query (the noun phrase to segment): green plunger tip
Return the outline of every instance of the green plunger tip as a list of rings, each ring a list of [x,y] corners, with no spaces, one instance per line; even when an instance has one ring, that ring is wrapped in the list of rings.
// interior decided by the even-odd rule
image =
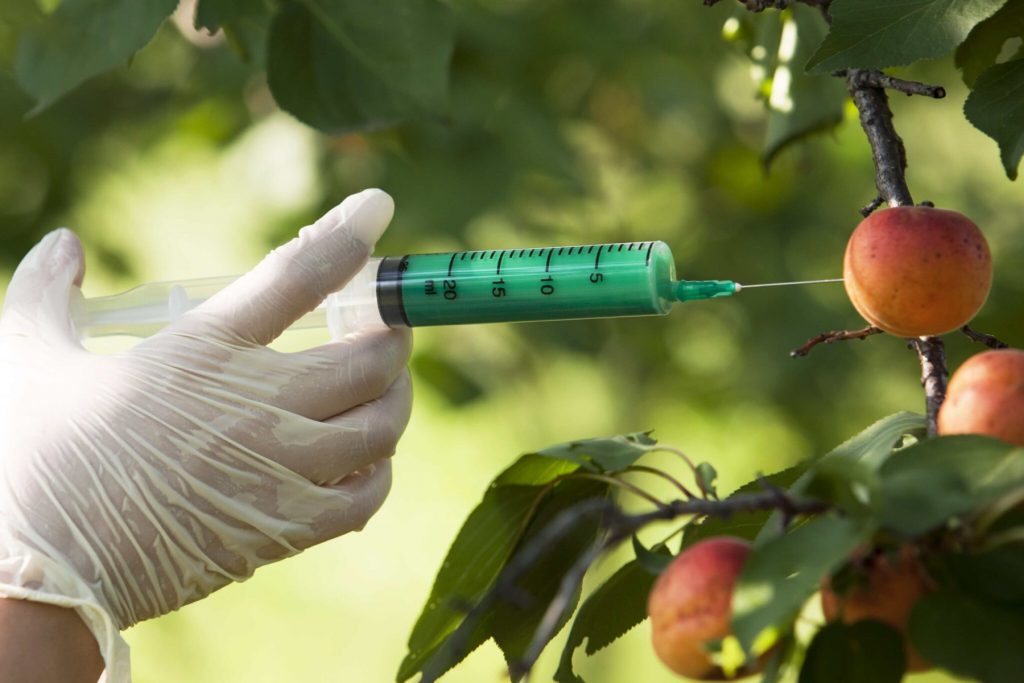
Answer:
[[[682,280],[675,283],[675,299],[682,302],[731,296],[742,288],[738,283],[727,280],[712,280],[690,281]]]

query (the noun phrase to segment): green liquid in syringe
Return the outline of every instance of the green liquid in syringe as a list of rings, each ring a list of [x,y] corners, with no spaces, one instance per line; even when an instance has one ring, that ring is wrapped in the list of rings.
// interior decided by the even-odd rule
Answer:
[[[473,323],[653,315],[668,313],[675,301],[682,300],[670,248],[663,241],[446,253],[383,258],[377,274],[377,297],[382,319],[390,325],[422,326]],[[736,290],[732,282],[712,281],[714,289],[685,298],[707,298],[732,294]]]

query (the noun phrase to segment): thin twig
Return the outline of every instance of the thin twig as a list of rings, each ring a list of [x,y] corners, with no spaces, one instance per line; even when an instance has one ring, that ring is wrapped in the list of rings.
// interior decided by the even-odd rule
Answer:
[[[908,347],[917,352],[922,370],[921,381],[925,391],[925,399],[928,434],[934,437],[937,433],[937,416],[946,395],[948,375],[948,370],[946,366],[944,344],[939,337],[923,337],[908,340]]]
[[[1002,341],[995,336],[980,332],[975,330],[968,325],[964,325],[960,331],[973,341],[984,344],[986,346],[993,349],[1000,349],[1009,348],[1008,344]]]
[[[943,99],[946,95],[946,90],[941,86],[935,86],[915,81],[911,81],[892,77],[875,70],[850,70],[842,69],[831,74],[838,77],[844,77],[848,79],[848,84],[852,82],[852,87],[861,88],[866,87],[881,88],[898,91],[909,95],[925,96],[937,99]]]
[[[842,330],[829,332],[820,334],[808,340],[806,343],[790,352],[790,356],[795,358],[807,356],[814,347],[820,344],[831,344],[837,342],[851,340],[862,340],[866,338],[884,332],[881,329],[873,326],[869,326],[862,329],[856,330]]]
[[[875,211],[877,209],[884,203],[884,199],[878,194],[871,202],[859,210],[860,214],[865,218]]]

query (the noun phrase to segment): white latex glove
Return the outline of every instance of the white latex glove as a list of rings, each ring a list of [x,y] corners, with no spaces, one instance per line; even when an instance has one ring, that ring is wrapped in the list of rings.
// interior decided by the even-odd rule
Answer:
[[[163,331],[122,354],[100,356],[83,349],[69,317],[69,303],[83,277],[83,256],[79,240],[67,229],[50,233],[24,258],[11,281],[0,322],[0,595],[75,608],[96,637],[106,664],[107,683],[130,681],[127,647],[117,631],[177,609],[235,581],[246,580],[259,567],[363,526],[381,505],[391,485],[390,459],[411,412],[411,392],[406,366],[412,339],[407,330],[363,330],[316,349],[286,355],[265,347],[293,321],[310,310],[360,269],[394,213],[392,199],[380,190],[368,190],[351,197],[264,260],[255,269]]]

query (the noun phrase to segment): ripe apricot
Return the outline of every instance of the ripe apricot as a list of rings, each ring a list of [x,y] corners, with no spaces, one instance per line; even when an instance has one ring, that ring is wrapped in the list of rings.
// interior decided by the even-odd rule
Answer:
[[[903,636],[908,672],[918,672],[932,668],[909,643],[906,637],[907,627],[912,608],[920,598],[931,590],[930,581],[912,548],[905,546],[895,562],[883,555],[873,556],[856,568],[853,585],[841,595],[837,594],[828,583],[822,587],[821,596],[823,611],[827,620],[831,622],[838,618],[848,624],[867,619],[882,621],[897,630]]]
[[[960,366],[950,379],[946,399],[938,414],[938,430],[940,434],[980,434],[995,437],[1018,446],[1024,446],[1024,351],[1013,349],[1001,349],[987,351],[973,356]]]
[[[989,247],[982,233],[974,223],[960,213],[928,207],[906,206],[877,211],[863,220],[850,237],[844,257],[844,281],[847,294],[857,311],[871,324],[891,334],[904,337],[939,335],[961,327],[973,317],[985,302],[991,285],[992,267]]]
[[[706,645],[729,635],[731,631],[731,603],[735,584],[750,551],[750,543],[734,537],[715,537],[696,543],[678,556],[659,578],[648,598],[648,613],[651,619],[653,648],[661,661],[678,674],[698,680],[722,680],[726,675],[710,658]],[[754,673],[745,669],[744,674]]]

